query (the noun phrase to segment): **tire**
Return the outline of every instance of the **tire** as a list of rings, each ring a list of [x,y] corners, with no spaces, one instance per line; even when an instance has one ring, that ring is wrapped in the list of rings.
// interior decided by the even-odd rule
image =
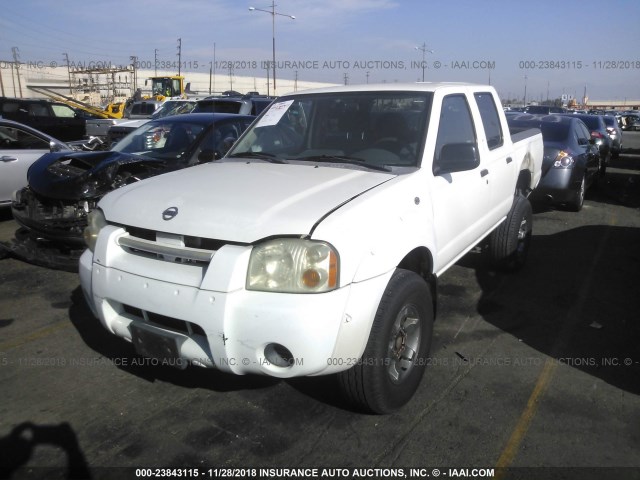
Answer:
[[[568,203],[568,207],[571,211],[578,212],[582,209],[584,202],[585,195],[586,189],[586,183],[584,175],[583,175],[580,186],[574,193],[574,199]]]
[[[532,233],[532,207],[527,198],[521,195],[516,195],[511,209],[504,222],[490,234],[488,251],[489,259],[493,268],[508,272],[514,272],[521,269],[525,265]]]
[[[404,405],[412,398],[420,383],[427,365],[433,330],[434,311],[430,289],[424,279],[415,273],[407,270],[399,269],[394,273],[385,290],[377,310],[366,347],[359,362],[348,370],[338,373],[338,379],[343,395],[358,409],[369,413],[382,414],[391,413]]]
[[[602,164],[600,166],[598,174],[599,178],[603,178],[605,177],[607,168],[609,161],[605,161],[607,162],[602,162]],[[608,158],[613,158],[613,155],[610,157]]]

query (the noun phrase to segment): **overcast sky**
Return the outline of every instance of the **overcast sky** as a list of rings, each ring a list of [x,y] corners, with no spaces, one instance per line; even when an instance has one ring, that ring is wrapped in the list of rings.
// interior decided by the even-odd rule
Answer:
[[[368,83],[422,80],[422,55],[426,58],[425,80],[492,83],[504,97],[523,97],[526,84],[528,99],[557,98],[563,93],[582,97],[585,87],[590,100],[640,99],[640,0],[528,0],[277,0],[275,23],[277,77],[302,80],[341,83]],[[182,46],[182,73],[188,77],[190,71],[208,73],[215,54],[218,72],[233,65],[235,75],[266,76],[265,62],[272,59],[272,15],[248,8],[271,10],[270,0],[97,0],[23,0],[16,2],[1,0],[0,35],[0,60],[13,60],[12,47],[17,47],[20,61],[65,64],[64,52],[72,64],[92,61],[115,65],[130,63],[130,56],[137,56],[141,66],[154,66],[156,60],[170,65],[177,60],[178,37]],[[283,15],[294,15],[295,21]]]

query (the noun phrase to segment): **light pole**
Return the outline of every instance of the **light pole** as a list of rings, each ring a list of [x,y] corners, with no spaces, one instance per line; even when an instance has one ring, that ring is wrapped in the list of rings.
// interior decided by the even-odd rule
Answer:
[[[427,49],[426,42],[420,46],[416,46],[415,49],[416,50],[422,51],[422,82],[424,82],[425,78],[425,67],[426,63],[425,58],[427,52],[430,53],[434,53],[433,50]]]
[[[271,10],[266,10],[253,7],[249,7],[249,11],[259,11],[271,14],[272,16],[272,52],[273,74],[273,90],[275,96],[276,94],[276,65],[275,42],[275,16],[278,15],[290,18],[290,19],[295,20],[295,16],[281,13],[275,11],[276,4],[274,0],[272,0],[271,5]]]

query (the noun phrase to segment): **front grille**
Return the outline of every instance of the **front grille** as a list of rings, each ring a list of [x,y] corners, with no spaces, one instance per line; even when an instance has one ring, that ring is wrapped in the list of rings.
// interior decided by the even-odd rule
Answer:
[[[128,305],[122,304],[124,312],[133,317],[146,323],[179,333],[191,336],[194,334],[206,337],[206,333],[202,327],[194,323],[155,313],[144,311],[141,309]]]
[[[183,236],[183,239],[185,247],[193,248],[216,251],[223,247],[227,242],[220,240],[202,237],[187,236]],[[130,236],[152,241],[156,241],[156,236],[157,232],[154,230],[131,226],[124,226],[123,228],[128,232]]]
[[[126,226],[125,229],[131,236],[147,240],[154,241],[156,240],[156,231],[137,227]]]
[[[207,266],[218,249],[226,243],[219,240],[165,233],[137,227],[125,226],[128,235],[124,235],[118,238],[118,245],[130,254],[151,258],[163,261],[201,266]]]

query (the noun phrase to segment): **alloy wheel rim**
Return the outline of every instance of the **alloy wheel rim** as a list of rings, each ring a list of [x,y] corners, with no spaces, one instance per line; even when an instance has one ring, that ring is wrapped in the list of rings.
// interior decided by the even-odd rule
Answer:
[[[387,371],[392,382],[398,384],[403,382],[412,371],[415,365],[421,341],[421,321],[417,306],[410,304],[403,307],[398,313],[392,327],[388,348],[388,353],[387,358],[389,362]]]

